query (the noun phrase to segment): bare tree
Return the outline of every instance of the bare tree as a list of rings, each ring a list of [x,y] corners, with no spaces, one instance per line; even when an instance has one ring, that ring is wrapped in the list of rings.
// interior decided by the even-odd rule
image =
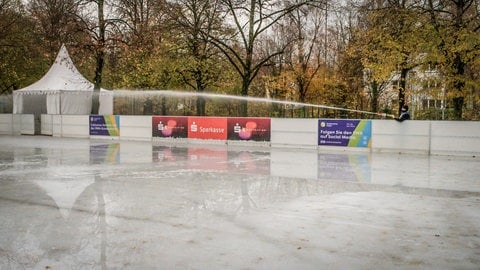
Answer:
[[[146,49],[150,49],[155,45],[155,41],[162,40],[162,34],[161,30],[166,27],[161,28],[165,23],[168,11],[168,4],[162,0],[117,0],[112,4],[118,17],[119,27],[124,39],[121,41],[126,43],[130,46],[137,47],[145,47]]]
[[[289,26],[290,31],[286,32],[290,35],[291,42],[286,56],[288,65],[293,72],[298,94],[298,98],[300,102],[306,102],[307,93],[314,78],[317,74],[322,64],[326,64],[322,55],[324,43],[321,35],[324,23],[324,10],[314,6],[305,6],[296,9],[287,15],[284,22]]]
[[[86,44],[87,47],[93,48],[95,59],[94,84],[94,89],[92,101],[92,114],[98,114],[100,89],[102,85],[102,81],[103,69],[104,69],[108,42],[115,32],[118,26],[117,24],[119,20],[114,18],[106,18],[105,16],[106,0],[77,0],[81,10],[77,16],[77,19],[80,24],[79,29],[90,36],[93,41],[93,44]],[[96,10],[96,14],[89,12],[91,9]],[[113,13],[109,13],[113,17]]]
[[[274,51],[267,55],[259,57],[257,53],[257,47],[262,35],[268,34],[271,27],[281,19],[295,10],[305,5],[318,3],[316,0],[298,0],[294,2],[282,1],[266,1],[252,0],[248,1],[236,0],[220,0],[226,10],[235,30],[231,36],[227,39],[220,39],[217,37],[212,37],[213,44],[220,49],[227,58],[242,79],[241,96],[248,96],[251,83],[256,77],[261,68],[272,58],[283,53],[283,50]],[[248,105],[247,101],[240,102],[239,114],[242,116],[248,116]]]
[[[79,13],[79,2],[74,0],[66,0],[62,1],[50,0],[31,0],[28,5],[28,9],[31,15],[37,23],[38,27],[38,33],[41,35],[50,56],[50,60],[54,59],[59,49],[62,44],[74,42],[77,40],[76,35],[81,34],[78,30],[77,18]]]
[[[183,59],[189,59],[188,63],[185,63],[175,70],[181,75],[184,82],[191,87],[198,93],[204,92],[206,88],[213,84],[215,79],[218,75],[218,69],[214,66],[218,66],[217,59],[218,50],[214,47],[210,41],[213,36],[221,35],[223,20],[220,13],[218,0],[179,0],[171,6],[169,14],[181,37],[180,44],[177,54]],[[197,115],[206,115],[205,109],[206,103],[204,96],[198,96],[196,102]]]

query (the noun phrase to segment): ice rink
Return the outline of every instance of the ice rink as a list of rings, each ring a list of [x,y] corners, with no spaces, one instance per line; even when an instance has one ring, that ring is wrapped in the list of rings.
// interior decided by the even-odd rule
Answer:
[[[41,136],[0,136],[0,269],[296,269],[480,269],[480,157],[454,157],[358,152],[328,152],[309,150],[194,144],[169,145],[165,142],[145,142],[56,138]]]

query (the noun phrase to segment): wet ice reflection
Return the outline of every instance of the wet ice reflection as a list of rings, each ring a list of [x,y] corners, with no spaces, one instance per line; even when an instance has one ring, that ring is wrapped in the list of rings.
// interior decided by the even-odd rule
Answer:
[[[326,226],[314,212],[303,212],[313,205],[319,205],[324,218],[349,230],[350,223],[365,226],[394,226],[380,218],[363,224],[361,219],[351,222],[357,211],[348,211],[349,218],[341,221],[332,213],[343,213],[341,209],[362,207],[362,201],[369,201],[369,207],[381,207],[375,203],[385,204],[384,199],[396,209],[406,200],[420,200],[418,208],[427,207],[433,202],[450,205],[441,198],[462,198],[452,209],[478,206],[479,202],[468,198],[477,198],[480,190],[478,163],[475,159],[388,154],[332,152],[327,153],[305,150],[231,147],[220,145],[173,145],[145,142],[95,141],[37,137],[31,139],[6,137],[0,140],[0,217],[0,265],[9,268],[70,268],[107,269],[113,268],[174,269],[240,268],[244,267],[277,269],[294,267],[315,269],[321,262],[331,266],[324,250],[290,257],[291,252],[315,243],[306,236],[298,236],[294,241],[289,237],[309,228],[311,237],[319,237],[319,227]],[[466,223],[477,219],[478,211],[473,210],[464,214]],[[345,239],[336,241],[329,240],[326,249],[332,249]],[[350,268],[359,262],[347,259],[346,267]],[[366,194],[372,195],[361,197],[357,203],[355,193]],[[470,244],[480,246],[478,236]],[[472,232],[472,227],[465,227],[462,232]],[[330,233],[335,237],[338,229],[331,229]],[[359,208],[361,214],[372,210]],[[373,233],[370,238],[381,243]],[[340,200],[340,204],[328,204]],[[432,199],[417,199],[425,196]]]

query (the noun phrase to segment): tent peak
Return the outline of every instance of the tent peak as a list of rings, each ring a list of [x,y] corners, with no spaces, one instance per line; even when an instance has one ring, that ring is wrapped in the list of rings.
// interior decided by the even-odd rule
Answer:
[[[14,91],[17,92],[34,91],[38,90],[45,91],[71,90],[84,91],[93,91],[94,85],[84,77],[83,77],[74,64],[70,57],[65,45],[63,44],[60,49],[54,62],[46,74],[37,82],[22,89]]]
[[[66,47],[63,43],[58,53],[53,65],[58,65],[67,67],[70,70],[74,73],[76,73],[80,74],[80,73],[73,63]]]

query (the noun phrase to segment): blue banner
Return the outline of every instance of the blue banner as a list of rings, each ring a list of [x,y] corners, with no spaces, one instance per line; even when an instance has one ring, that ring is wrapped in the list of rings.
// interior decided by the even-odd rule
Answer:
[[[120,130],[119,131],[120,126],[119,124],[120,120],[119,116],[111,115],[90,115],[90,135],[111,136],[119,136]]]
[[[318,142],[319,145],[330,146],[357,147],[371,147],[371,120],[349,120],[327,119],[319,119]]]

